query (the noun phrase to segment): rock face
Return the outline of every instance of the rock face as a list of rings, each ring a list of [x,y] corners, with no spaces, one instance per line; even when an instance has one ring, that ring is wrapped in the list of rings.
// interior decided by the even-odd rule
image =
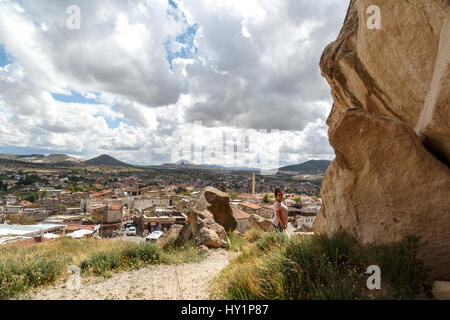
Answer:
[[[399,240],[407,233],[421,236],[419,256],[432,271],[433,279],[450,280],[450,171],[448,167],[450,156],[450,0],[387,1],[381,0],[352,0],[339,37],[325,49],[320,62],[322,74],[331,86],[334,105],[327,121],[330,142],[336,153],[336,158],[326,172],[322,186],[323,207],[314,224],[315,232],[330,233],[343,230],[348,232],[364,243],[375,242],[389,242]],[[381,11],[381,30],[369,29],[367,9],[370,5],[378,5]]]
[[[215,248],[226,247],[228,239],[225,229],[219,224],[215,222],[212,214],[206,210],[198,211],[194,209],[188,213],[188,217],[193,233],[193,237],[196,242],[198,246],[204,245],[210,248]]]
[[[228,231],[235,231],[237,224],[236,220],[234,217],[232,209],[230,203],[230,199],[228,194],[218,190],[212,187],[206,187],[202,192],[197,200],[196,206],[197,210],[207,210],[213,214],[214,220],[222,226]]]
[[[272,221],[269,219],[264,218],[256,214],[252,214],[249,219],[250,223],[253,228],[259,229],[265,231],[269,231],[273,230]]]
[[[159,244],[163,246],[167,243],[168,240],[172,238],[175,239],[176,243],[180,244],[184,244],[185,243],[193,238],[192,226],[189,224],[185,224],[187,225],[175,225],[170,228],[167,233],[164,234],[158,241]]]
[[[190,209],[188,215],[189,222],[192,227],[193,236],[196,242],[199,246],[204,245],[210,248],[226,247],[228,240],[226,230],[233,231],[236,227],[237,223],[233,215],[228,195],[212,187],[206,187]]]

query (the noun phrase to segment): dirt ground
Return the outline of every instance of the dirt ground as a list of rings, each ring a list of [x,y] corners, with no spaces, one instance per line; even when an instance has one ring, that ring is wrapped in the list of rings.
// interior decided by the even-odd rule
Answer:
[[[102,300],[106,299],[123,300],[129,299],[148,300],[170,300],[174,299],[185,300],[212,299],[210,287],[211,279],[222,270],[237,253],[221,249],[209,250],[209,256],[200,262],[175,265],[156,265],[141,269],[113,274],[112,278],[106,279],[99,277],[82,278],[81,286],[77,289],[68,289],[65,282],[47,288],[37,289],[27,293],[22,299],[52,300]]]

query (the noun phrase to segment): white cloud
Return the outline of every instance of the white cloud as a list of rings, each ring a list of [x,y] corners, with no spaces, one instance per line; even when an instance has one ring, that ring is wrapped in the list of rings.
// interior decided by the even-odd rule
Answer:
[[[328,144],[324,122],[331,107],[329,89],[319,72],[318,62],[324,46],[336,37],[345,14],[347,2],[338,0],[304,0],[264,1],[260,0],[176,1],[178,9],[173,8],[166,0],[154,0],[56,1],[14,1],[0,0],[0,41],[13,63],[0,68],[0,149],[12,146],[57,150],[86,157],[107,153],[132,162],[149,163],[169,161],[174,130],[185,124],[200,120],[208,127],[231,132],[252,128],[280,129],[282,143],[281,161],[292,163],[317,157],[332,157],[333,153]],[[66,7],[75,3],[81,8],[82,30],[66,29]],[[96,100],[97,103],[68,103],[55,100],[51,93],[70,94],[77,91],[87,99]],[[200,136],[211,142],[211,129],[205,128]],[[194,38],[191,28],[195,23],[197,30]],[[187,36],[193,37],[193,44],[186,43]]]

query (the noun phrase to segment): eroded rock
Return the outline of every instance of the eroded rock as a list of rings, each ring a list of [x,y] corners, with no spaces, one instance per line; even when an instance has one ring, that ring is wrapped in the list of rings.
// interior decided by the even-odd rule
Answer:
[[[449,40],[450,2],[446,0],[389,1],[373,0],[352,0],[343,26],[338,38],[325,49],[320,62],[322,74],[331,86],[334,104],[327,121],[330,142],[336,153],[336,158],[326,172],[321,191],[323,206],[314,224],[315,231],[328,234],[343,230],[348,232],[364,243],[375,242],[390,242],[399,240],[407,233],[421,236],[419,256],[432,271],[432,279],[450,280],[450,176],[448,165],[450,158],[450,140],[449,113],[450,108],[449,71],[450,59]],[[367,29],[367,8],[374,4],[380,6],[382,18],[382,30]]]
[[[272,222],[270,219],[267,219],[260,216],[256,214],[252,214],[249,219],[249,221],[252,227],[258,229],[265,231],[270,231],[273,229]]]

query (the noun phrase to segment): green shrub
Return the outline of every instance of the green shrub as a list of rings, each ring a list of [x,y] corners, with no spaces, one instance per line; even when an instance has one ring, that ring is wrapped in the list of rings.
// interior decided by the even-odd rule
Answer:
[[[45,285],[52,283],[58,279],[63,270],[64,264],[57,259],[47,259],[43,257],[39,257],[34,261],[30,263],[19,260],[18,261],[8,260],[5,262],[0,262],[0,299],[4,299],[13,297],[25,291],[30,288]]]
[[[403,240],[389,245],[361,245],[353,238],[341,232],[331,237],[323,236],[315,236],[289,239],[282,233],[267,233],[254,243],[254,247],[243,253],[221,272],[215,282],[216,293],[220,298],[227,299],[379,299],[402,299],[423,298],[431,296],[428,272],[417,258],[418,239],[414,237],[407,237]],[[366,282],[369,275],[364,273],[369,265],[378,265],[382,273],[382,289],[373,291],[367,289]]]
[[[261,238],[264,233],[265,232],[259,229],[251,228],[244,233],[244,237],[250,241],[250,242],[254,242],[259,239]]]
[[[264,232],[261,237],[262,238],[258,239],[255,243],[255,246],[258,250],[263,251],[272,250],[274,246],[279,248],[284,247],[287,243],[289,239],[286,233],[284,232],[277,232],[274,231],[270,232]]]
[[[198,250],[193,242],[189,242],[181,246],[173,246],[163,249],[151,243],[143,243],[137,244],[120,241],[112,241],[96,239],[78,239],[63,238],[50,242],[42,243],[30,246],[16,245],[0,246],[0,299],[14,298],[25,292],[31,288],[35,288],[51,284],[64,278],[68,265],[79,265],[84,274],[100,275],[109,278],[113,272],[124,270],[135,269],[146,266],[150,264],[196,262],[202,260],[206,255]]]
[[[229,240],[227,243],[226,249],[230,251],[234,251],[236,252],[240,250],[248,241],[247,239],[242,236],[239,235],[232,231],[228,231],[227,234]]]
[[[95,253],[80,263],[80,267],[83,273],[88,274],[110,276],[111,271],[134,269],[139,268],[148,264],[156,264],[164,262],[161,249],[154,244],[150,243],[140,243],[139,245],[131,244],[119,250],[116,249],[108,251]]]

